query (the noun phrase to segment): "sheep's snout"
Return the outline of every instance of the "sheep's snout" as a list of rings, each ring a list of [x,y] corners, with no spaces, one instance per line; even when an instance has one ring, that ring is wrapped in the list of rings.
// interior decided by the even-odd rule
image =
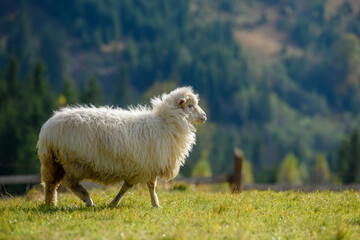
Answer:
[[[197,123],[201,123],[201,124],[205,122],[207,120],[207,116],[205,112],[199,107],[195,110],[197,110],[196,113],[197,111],[196,117],[196,121]]]
[[[206,113],[204,112],[200,114],[197,120],[198,123],[204,123],[207,119]]]

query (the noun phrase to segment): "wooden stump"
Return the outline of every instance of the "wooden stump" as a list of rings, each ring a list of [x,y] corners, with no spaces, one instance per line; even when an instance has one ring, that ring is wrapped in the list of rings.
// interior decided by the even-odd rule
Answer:
[[[239,193],[243,190],[244,172],[244,163],[245,159],[243,151],[237,148],[235,148],[234,151],[234,164],[232,180],[232,192],[235,193]]]

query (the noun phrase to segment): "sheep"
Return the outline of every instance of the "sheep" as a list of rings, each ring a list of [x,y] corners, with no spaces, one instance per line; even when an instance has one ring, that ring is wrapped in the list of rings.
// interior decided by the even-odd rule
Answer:
[[[45,122],[40,131],[37,145],[38,153],[41,164],[41,178],[44,185],[45,199],[45,205],[57,205],[57,188],[62,183],[83,201],[88,206],[95,206],[87,190],[79,182],[83,180],[89,180],[107,185],[124,182],[119,192],[109,205],[111,207],[117,206],[126,191],[136,184],[146,183],[151,196],[151,202],[154,207],[160,207],[155,188],[158,179],[169,180],[177,176],[179,169],[184,163],[195,142],[195,123],[204,123],[207,119],[206,113],[198,106],[199,99],[191,87],[180,87],[169,93],[151,99],[151,107],[146,106],[130,107],[126,110],[119,108],[108,107],[78,106],[66,107],[54,112],[53,116]]]

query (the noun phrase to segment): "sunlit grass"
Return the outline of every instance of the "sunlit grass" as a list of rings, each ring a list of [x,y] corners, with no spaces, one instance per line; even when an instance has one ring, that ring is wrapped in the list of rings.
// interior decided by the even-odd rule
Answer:
[[[97,208],[87,208],[72,194],[67,193],[59,195],[58,207],[49,207],[42,204],[41,197],[37,192],[30,193],[25,197],[0,200],[0,239],[133,239],[360,239],[360,193],[355,191],[300,193],[296,192],[248,191],[238,194],[205,192],[190,188],[185,191],[171,191],[161,190],[157,192],[163,209],[156,209],[151,206],[149,195],[145,188],[138,188],[126,194],[117,208],[106,208],[108,204],[117,192],[114,188],[103,190],[93,190],[91,193]]]

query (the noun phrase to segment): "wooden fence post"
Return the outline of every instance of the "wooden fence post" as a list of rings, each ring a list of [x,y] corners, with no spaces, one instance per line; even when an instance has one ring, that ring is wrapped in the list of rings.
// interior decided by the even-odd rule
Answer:
[[[244,159],[245,159],[243,151],[237,148],[234,148],[234,164],[232,180],[232,192],[235,193],[239,193],[243,190],[244,170]]]

